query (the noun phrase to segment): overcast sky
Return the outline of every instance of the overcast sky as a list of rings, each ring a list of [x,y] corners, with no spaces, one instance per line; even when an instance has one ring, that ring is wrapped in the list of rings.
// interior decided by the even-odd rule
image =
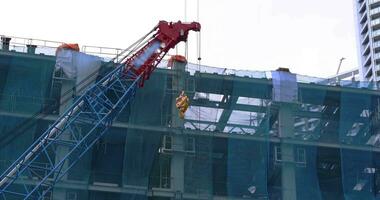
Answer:
[[[199,17],[202,25],[201,42],[202,64],[218,67],[225,67],[237,69],[262,70],[273,70],[279,67],[289,67],[293,73],[322,77],[335,74],[341,57],[346,57],[341,72],[357,67],[357,58],[353,4],[352,0],[204,0],[200,0],[200,12]],[[148,32],[161,19],[169,21],[185,20],[185,0],[142,0],[130,1],[122,0],[92,1],[67,0],[63,1],[45,0],[3,0],[1,4],[0,18],[1,22],[0,34],[77,43],[89,45],[125,48]],[[187,0],[187,21],[193,21],[197,19],[196,0]],[[195,62],[197,57],[196,38],[193,33],[189,40],[189,60]]]

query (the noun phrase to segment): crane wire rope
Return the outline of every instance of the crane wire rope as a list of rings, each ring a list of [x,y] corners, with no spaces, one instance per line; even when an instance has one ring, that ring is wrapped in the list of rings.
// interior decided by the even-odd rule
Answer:
[[[196,45],[197,51],[197,61],[198,71],[201,72],[201,32],[199,31],[196,35],[197,47]],[[201,1],[197,0],[197,12],[196,10],[197,18],[198,23],[200,19],[200,2]],[[198,121],[202,120],[201,119],[201,106],[198,106]],[[200,130],[200,125],[198,122],[198,127]]]
[[[187,22],[187,0],[184,0],[184,5],[185,3],[184,7],[185,9],[184,12],[184,21]],[[185,44],[185,57],[187,61],[188,59],[188,41],[186,41]]]

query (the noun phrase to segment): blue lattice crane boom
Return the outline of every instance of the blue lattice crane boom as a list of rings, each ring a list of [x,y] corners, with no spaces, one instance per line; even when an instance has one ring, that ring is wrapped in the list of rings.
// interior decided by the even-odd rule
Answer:
[[[65,176],[69,169],[77,163],[80,159],[107,131],[114,120],[118,115],[134,97],[137,88],[142,87],[151,74],[169,50],[173,48],[181,41],[187,41],[188,31],[200,31],[200,24],[196,22],[188,23],[177,22],[175,23],[169,23],[165,21],[160,21],[158,25],[148,34],[139,41],[146,41],[142,44],[134,43],[135,54],[125,56],[117,67],[96,83],[86,90],[86,92],[78,98],[70,108],[62,115],[5,171],[2,174],[0,178],[0,199],[4,200],[11,199],[43,199],[60,179]],[[64,149],[64,155],[58,156],[56,151]]]

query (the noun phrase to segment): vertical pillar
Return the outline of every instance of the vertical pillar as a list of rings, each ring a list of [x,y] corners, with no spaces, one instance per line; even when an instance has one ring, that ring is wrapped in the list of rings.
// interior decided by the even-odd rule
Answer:
[[[63,79],[62,82],[61,93],[61,97],[63,96],[65,92],[70,91],[72,92],[68,94],[62,99],[60,99],[60,103],[59,114],[60,114],[64,113],[69,106],[73,103],[73,100],[72,95],[74,95],[75,91],[74,92],[75,80],[73,79]],[[66,200],[66,193],[67,193],[66,189],[62,188],[54,188],[53,191],[53,199],[56,200]],[[61,146],[57,148],[57,154],[56,152],[55,162],[56,162],[64,157],[68,152],[68,148],[66,147]],[[60,180],[64,181],[67,180],[67,175],[69,174],[67,174]],[[69,135],[65,135],[63,136],[67,138],[62,138],[70,140]],[[65,163],[66,166],[63,166],[63,169],[66,168],[68,163]],[[65,102],[64,101],[65,99],[69,99]]]
[[[171,188],[176,194],[173,199],[182,199],[182,195],[184,192],[184,178],[185,154],[184,147],[185,147],[183,134],[182,136],[180,132],[175,132],[172,137],[172,148],[173,152],[171,162]],[[184,60],[175,59],[175,57],[172,57],[172,67],[175,72],[172,83],[172,89],[179,92],[172,94],[172,98],[174,101],[179,94],[180,90],[181,91],[185,89],[185,69],[187,62]],[[178,110],[173,101],[171,112],[171,116],[172,127],[181,128],[184,126],[184,122],[179,117]]]
[[[295,148],[293,144],[283,143],[282,141],[280,148],[281,148],[282,168],[281,178],[282,184],[282,194],[283,200],[297,200],[296,185],[296,172],[295,157],[294,152],[295,154]],[[279,136],[282,138],[292,138],[294,135],[294,122],[293,109],[293,104],[281,103],[279,110]]]
[[[298,87],[297,82],[296,75],[290,73],[289,69],[285,68],[280,68],[276,71],[272,72],[273,94],[273,100],[279,109],[278,119],[279,123],[279,138],[294,138],[294,118],[293,111],[297,104],[298,98]],[[295,148],[293,144],[281,142],[280,148],[281,150],[281,157],[282,167],[281,171],[282,189],[282,200],[297,200],[296,183],[296,171],[295,152]]]

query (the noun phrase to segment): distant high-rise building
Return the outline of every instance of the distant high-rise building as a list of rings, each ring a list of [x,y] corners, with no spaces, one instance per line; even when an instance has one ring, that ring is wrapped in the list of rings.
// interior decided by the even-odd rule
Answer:
[[[359,59],[360,63],[359,68],[360,76],[362,81],[380,81],[380,0],[354,0],[357,28],[357,35],[359,54]]]

